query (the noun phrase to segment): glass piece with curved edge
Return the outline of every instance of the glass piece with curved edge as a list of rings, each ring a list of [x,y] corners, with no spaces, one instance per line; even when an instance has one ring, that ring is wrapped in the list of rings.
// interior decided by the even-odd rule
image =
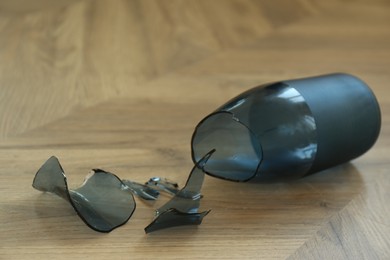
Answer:
[[[126,223],[134,212],[136,205],[132,194],[127,186],[123,184],[121,180],[114,174],[98,169],[94,169],[92,173],[87,176],[81,187],[73,190],[68,189],[67,180],[62,167],[56,157],[52,156],[43,164],[36,174],[32,184],[34,188],[41,191],[54,193],[69,202],[83,221],[91,228],[100,232],[109,232],[118,227]]]
[[[157,189],[161,191],[164,191],[172,195],[176,195],[179,190],[178,184],[169,180],[165,178],[155,177],[151,177],[145,184],[146,186],[151,188],[153,189]]]
[[[157,200],[160,194],[161,193],[157,190],[142,184],[128,180],[123,179],[122,182],[126,185],[128,186],[132,193],[146,200]]]
[[[148,233],[162,229],[176,226],[187,225],[200,225],[203,219],[210,211],[210,210],[198,213],[187,213],[181,212],[174,208],[171,208],[161,213],[150,225],[145,228],[145,232]]]
[[[192,159],[196,163],[204,153],[214,147],[217,151],[205,168],[206,173],[219,178],[237,181],[263,181],[286,180],[305,176],[351,160],[361,155],[373,146],[380,132],[381,118],[379,105],[373,93],[365,83],[352,75],[338,73],[326,75],[297,79],[262,85],[249,90],[232,99],[202,120],[196,127],[192,137]]]
[[[202,221],[203,217],[207,215],[210,210],[202,212],[198,212],[200,204],[200,199],[202,198],[201,191],[205,175],[203,170],[207,162],[215,150],[213,149],[197,162],[193,168],[188,178],[185,186],[169,201],[160,208],[156,210],[156,217],[151,224],[150,224],[145,228],[145,232],[149,233],[156,230],[182,225],[199,225]]]

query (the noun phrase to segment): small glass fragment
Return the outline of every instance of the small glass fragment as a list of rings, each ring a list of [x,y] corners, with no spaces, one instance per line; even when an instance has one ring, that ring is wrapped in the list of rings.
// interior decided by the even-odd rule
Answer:
[[[207,215],[210,211],[198,212],[200,204],[200,200],[202,197],[201,193],[200,193],[204,178],[204,167],[208,160],[215,151],[215,149],[213,149],[197,162],[193,168],[187,180],[185,187],[178,192],[173,198],[160,208],[156,210],[156,217],[151,224],[150,224],[145,228],[145,232],[148,233],[161,229],[182,225],[197,225],[201,224],[203,217]]]
[[[203,218],[211,211],[209,210],[199,213],[187,213],[181,212],[174,208],[170,208],[162,213],[149,225],[145,229],[145,233],[150,233],[154,231],[170,227],[178,226],[183,225],[200,225]]]
[[[123,183],[128,186],[132,193],[135,194],[143,199],[148,200],[157,200],[160,194],[161,193],[157,190],[147,186],[147,185],[142,184],[128,180],[122,180]]]
[[[114,174],[98,169],[94,169],[86,178],[81,187],[73,190],[68,189],[67,180],[63,170],[57,158],[52,156],[43,164],[36,174],[32,184],[34,188],[41,191],[53,193],[68,201],[83,221],[91,228],[100,232],[109,232],[118,227],[126,223],[134,212],[136,205],[133,196],[128,187]]]
[[[178,184],[169,180],[165,178],[156,177],[152,177],[144,184],[147,186],[153,189],[157,189],[163,191],[164,191],[172,195],[176,195],[179,191]]]

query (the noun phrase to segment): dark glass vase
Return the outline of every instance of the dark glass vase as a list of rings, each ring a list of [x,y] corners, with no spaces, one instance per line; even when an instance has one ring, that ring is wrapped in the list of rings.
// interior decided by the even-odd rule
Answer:
[[[202,156],[212,149],[217,149],[204,168],[209,175],[235,181],[261,180],[283,180],[297,178],[347,162],[363,154],[373,146],[379,134],[381,122],[380,109],[374,94],[364,82],[354,76],[346,74],[331,74],[321,76],[276,82],[259,86],[249,90],[232,99],[202,120],[197,126],[193,134],[191,145],[192,151],[192,158],[195,163],[200,160]]]

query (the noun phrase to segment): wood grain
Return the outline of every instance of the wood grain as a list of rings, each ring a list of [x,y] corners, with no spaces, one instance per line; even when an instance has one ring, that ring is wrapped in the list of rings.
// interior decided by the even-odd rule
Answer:
[[[237,0],[197,1],[118,0],[108,1],[101,0],[46,1],[9,0],[0,2],[0,259],[7,259],[151,258],[298,259],[390,259],[390,179],[389,175],[390,113],[390,6],[387,1],[296,0],[290,1]],[[153,176],[164,176],[184,184],[192,165],[190,157],[190,138],[196,123],[226,100],[253,86],[273,81],[328,73],[337,71],[348,72],[360,77],[372,87],[380,102],[382,113],[382,131],[377,144],[366,154],[350,163],[292,182],[265,184],[234,183],[206,177],[201,208],[213,210],[199,227],[178,227],[145,235],[143,229],[153,219],[153,209],[167,201],[166,196],[151,206],[137,199],[137,210],[128,223],[108,234],[96,233],[84,225],[67,203],[49,194],[42,194],[31,187],[35,172],[50,155],[57,155],[65,169],[71,187],[77,187],[91,168],[103,168],[125,178],[141,182]]]

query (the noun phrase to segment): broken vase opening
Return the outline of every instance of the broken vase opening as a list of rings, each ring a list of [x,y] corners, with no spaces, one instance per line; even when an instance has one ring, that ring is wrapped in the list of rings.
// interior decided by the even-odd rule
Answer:
[[[236,181],[264,181],[283,180],[297,178],[326,169],[351,160],[361,155],[373,146],[379,134],[381,122],[380,108],[374,94],[364,82],[353,76],[346,74],[331,74],[321,76],[276,82],[253,88],[232,99],[202,120],[196,127],[191,141],[192,157],[195,164],[208,151],[215,148],[216,151],[203,170],[210,175],[224,179]]]

